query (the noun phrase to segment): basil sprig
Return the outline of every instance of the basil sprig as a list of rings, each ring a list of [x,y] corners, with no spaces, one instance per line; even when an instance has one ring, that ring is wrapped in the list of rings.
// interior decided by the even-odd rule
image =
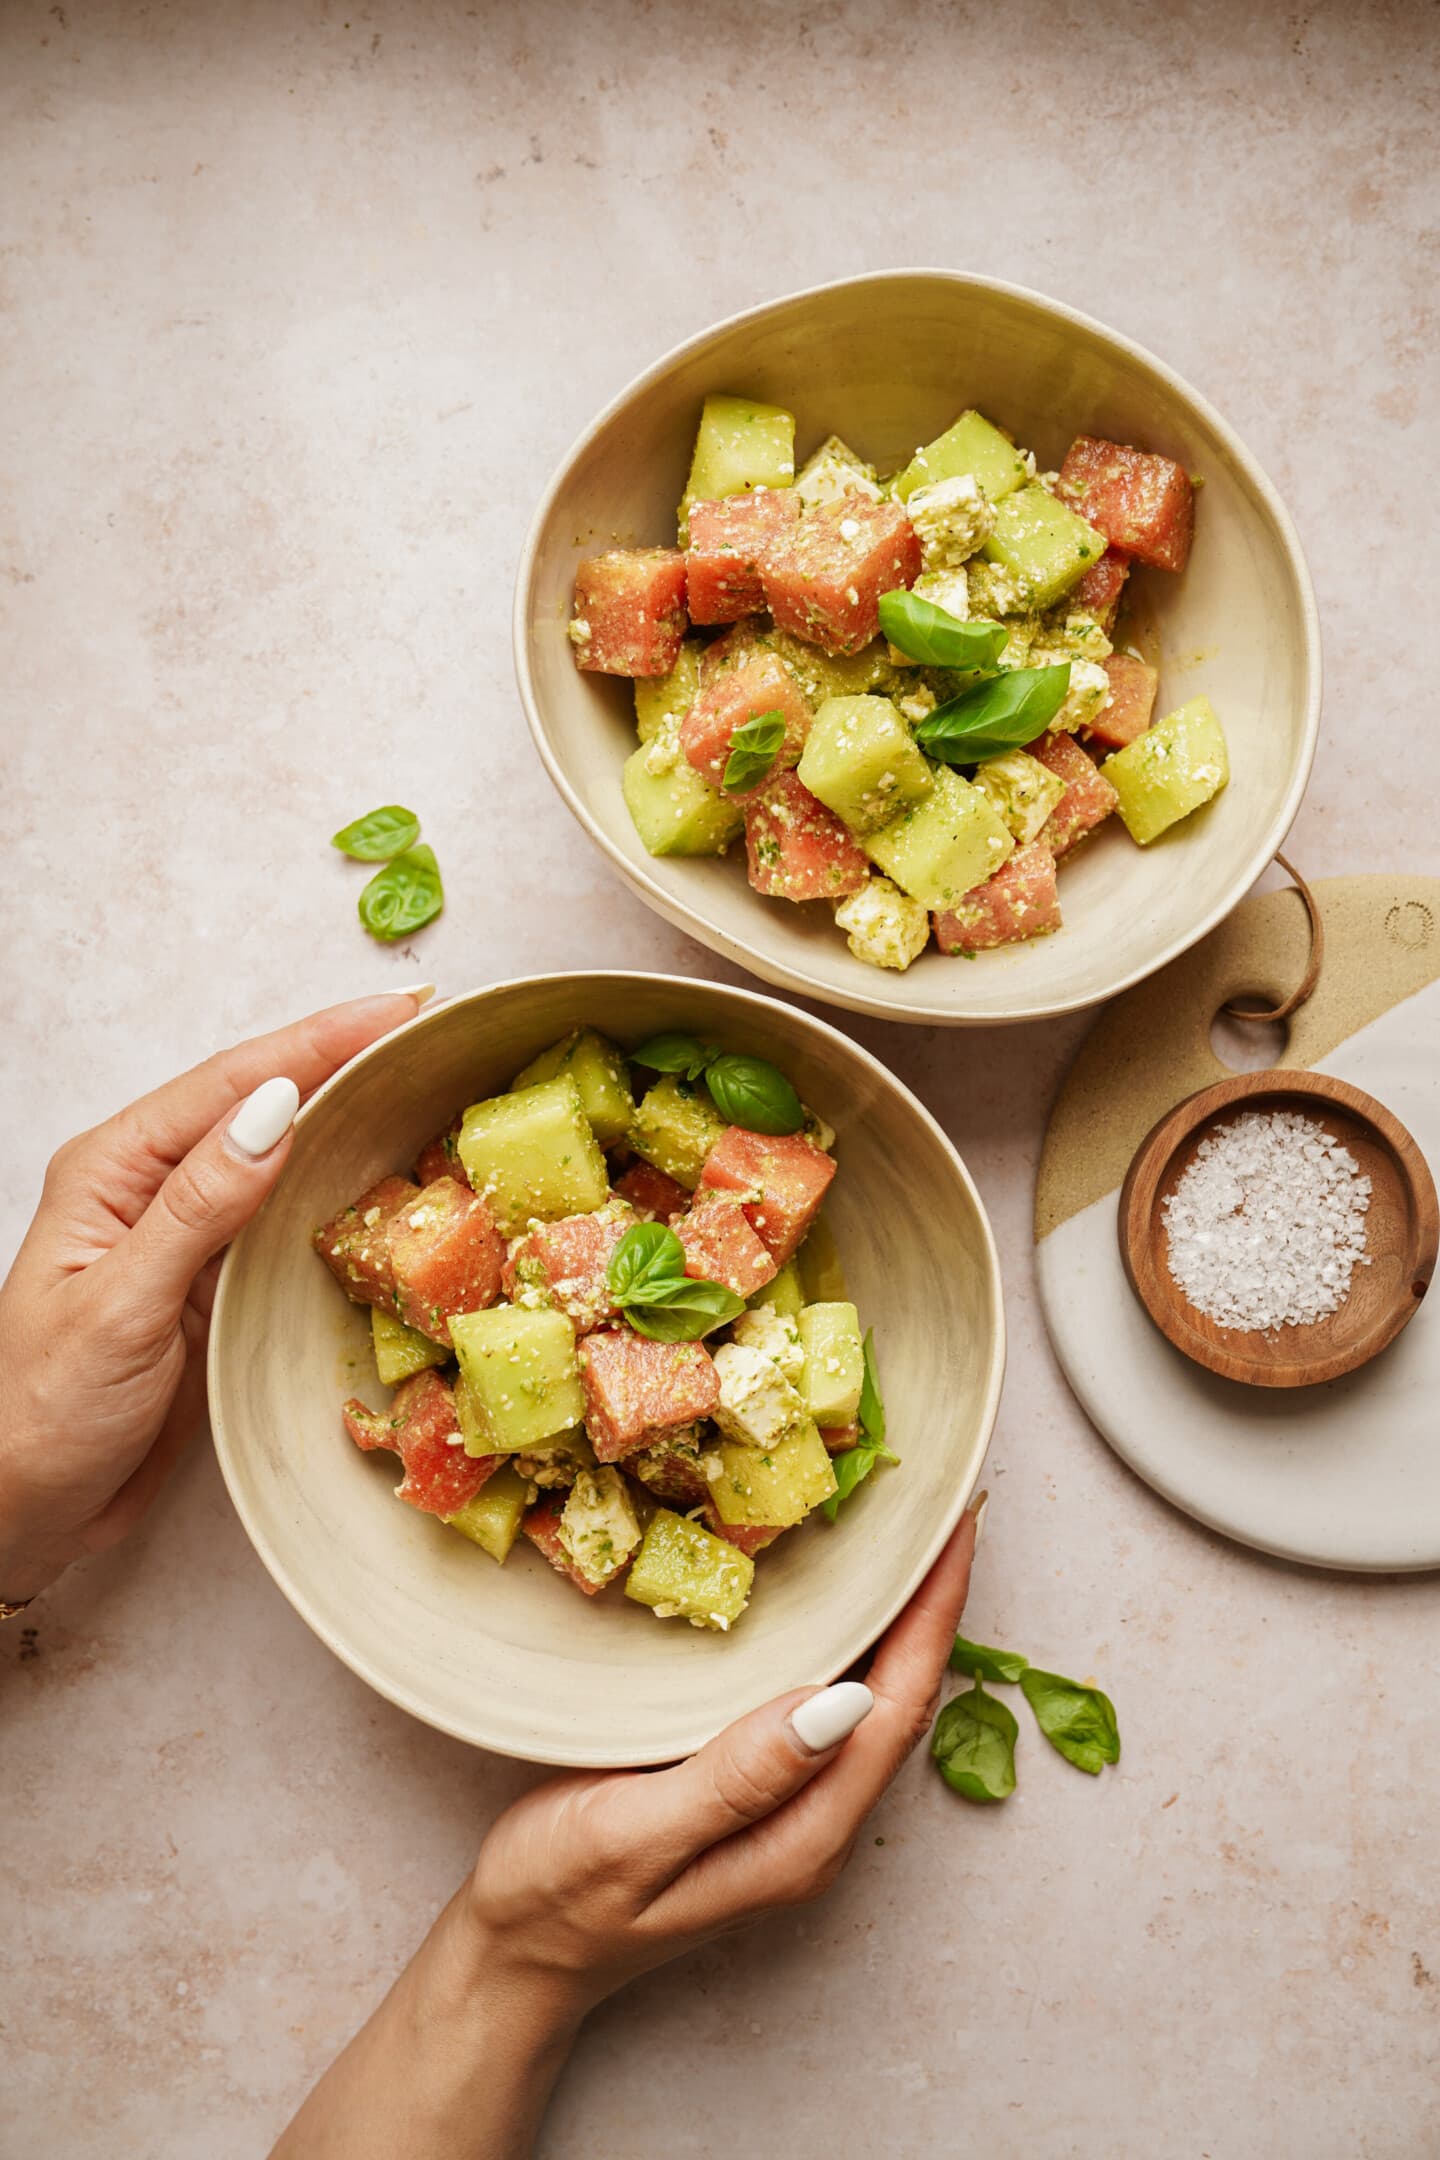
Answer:
[[[618,1241],[608,1263],[607,1280],[612,1299],[638,1334],[669,1343],[695,1340],[739,1316],[745,1302],[725,1286],[685,1275],[685,1247],[672,1229],[659,1223],[639,1223],[629,1228]]]
[[[723,770],[722,785],[726,793],[746,790],[758,784],[771,770],[785,738],[786,724],[783,712],[776,709],[752,718],[735,729],[730,739],[729,753]]]
[[[985,1804],[1003,1801],[1016,1787],[1014,1750],[1018,1732],[1016,1717],[1000,1699],[988,1694],[978,1679],[973,1689],[952,1699],[940,1712],[934,1727],[931,1754],[944,1781],[968,1800]]]
[[[963,620],[917,594],[902,588],[882,595],[879,602],[879,624],[889,643],[916,662],[969,671],[992,667],[1008,640],[1009,631],[1002,622]]]
[[[331,846],[353,859],[361,861],[387,861],[407,850],[418,840],[421,828],[419,818],[410,810],[398,805],[387,805],[376,809],[346,826],[331,838]]]
[[[362,925],[377,939],[390,943],[402,939],[437,916],[444,907],[443,887],[434,851],[422,843],[397,855],[364,886],[357,905]]]
[[[631,1054],[632,1061],[655,1071],[675,1074],[694,1083],[702,1078],[717,1109],[729,1124],[769,1135],[791,1134],[804,1125],[804,1107],[789,1080],[770,1062],[746,1054],[726,1052],[684,1034],[664,1033],[649,1039]]]
[[[1019,1684],[1043,1734],[1065,1759],[1088,1774],[1097,1775],[1106,1764],[1115,1764],[1120,1758],[1120,1737],[1113,1702],[1100,1690],[1030,1666],[1020,1677]]]
[[[948,1662],[951,1670],[976,1679],[987,1679],[1008,1684],[1018,1684],[1030,1665],[1025,1656],[989,1646],[974,1644],[957,1634]]]
[[[977,684],[937,708],[916,726],[915,738],[933,758],[952,765],[968,765],[1030,743],[1043,733],[1069,693],[1070,669],[1069,661],[1039,668],[1009,670]]]
[[[822,1504],[822,1511],[832,1524],[837,1520],[839,1509],[881,1461],[895,1463],[900,1459],[886,1446],[886,1423],[874,1354],[873,1331],[867,1331],[864,1341],[864,1374],[857,1416],[860,1437],[856,1445],[834,1457],[832,1464],[838,1490]]]

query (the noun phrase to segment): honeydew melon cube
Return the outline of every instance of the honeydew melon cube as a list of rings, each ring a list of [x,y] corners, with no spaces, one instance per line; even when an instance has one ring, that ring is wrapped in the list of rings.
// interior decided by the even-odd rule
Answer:
[[[641,1099],[629,1132],[629,1145],[642,1156],[691,1192],[697,1187],[707,1154],[727,1128],[702,1082],[687,1082],[674,1074],[663,1076]]]
[[[464,1112],[457,1150],[471,1184],[490,1204],[501,1231],[515,1235],[533,1219],[549,1220],[595,1210],[608,1196],[608,1172],[575,1079],[568,1072],[551,1079],[471,1106]]]
[[[977,769],[973,784],[983,792],[1004,821],[1020,847],[1035,839],[1065,791],[1065,781],[1022,748],[985,761]]]
[[[633,687],[637,729],[640,742],[645,745],[670,722],[677,728],[698,693],[700,685],[700,654],[704,648],[701,640],[690,638],[683,643],[674,666],[667,675],[657,678],[635,678]]]
[[[861,695],[888,684],[894,676],[884,639],[877,638],[854,654],[829,655],[816,646],[777,626],[764,634],[764,642],[791,671],[805,696],[816,707],[828,698]]]
[[[502,1305],[452,1319],[451,1331],[461,1376],[456,1392],[456,1414],[468,1455],[530,1452],[584,1421],[586,1403],[576,1361],[574,1329],[559,1311]]]
[[[744,807],[712,789],[687,761],[679,747],[678,734],[666,729],[631,753],[622,770],[622,795],[643,845],[651,856],[703,857],[723,855],[744,828]]]
[[[983,546],[983,556],[1000,567],[1022,596],[1025,608],[1040,610],[1050,606],[1093,565],[1105,550],[1106,538],[1038,483],[1030,483],[997,505],[994,527]]]
[[[875,829],[930,791],[930,767],[890,699],[867,695],[829,698],[819,707],[797,769],[803,785],[859,836]]]
[[[807,1304],[846,1301],[848,1289],[836,1244],[827,1217],[821,1212],[795,1258],[803,1294],[803,1302]]]
[[[394,1387],[421,1370],[443,1364],[450,1354],[446,1345],[436,1342],[379,1308],[371,1308],[372,1343],[378,1376],[383,1385]]]
[[[503,1565],[519,1534],[522,1519],[529,1502],[529,1486],[512,1465],[505,1464],[489,1478],[479,1491],[453,1516],[446,1518],[447,1524]]]
[[[706,1529],[666,1508],[659,1508],[650,1521],[625,1583],[625,1595],[665,1618],[684,1618],[695,1626],[725,1631],[738,1619],[746,1607],[754,1577],[754,1560]]]
[[[832,1495],[837,1487],[830,1459],[815,1423],[807,1419],[772,1447],[758,1448],[723,1440],[714,1452],[720,1468],[710,1487],[712,1504],[723,1523],[785,1528],[798,1522]]]
[[[784,1264],[775,1277],[752,1295],[748,1302],[752,1309],[769,1306],[782,1316],[796,1318],[805,1302],[796,1261],[792,1259]]]
[[[517,1075],[510,1088],[514,1093],[567,1073],[575,1083],[594,1135],[601,1148],[612,1146],[625,1136],[634,1113],[634,1102],[629,1083],[627,1061],[615,1045],[591,1028],[576,1030],[538,1055]]]
[[[789,487],[794,482],[794,416],[786,410],[752,398],[727,394],[710,394],[704,400],[688,480],[679,510],[681,544],[687,542],[689,503],[698,500],[717,500],[757,487]]]
[[[903,503],[915,489],[949,478],[967,475],[974,478],[990,501],[996,503],[1024,485],[1028,476],[1027,463],[1012,441],[976,410],[966,410],[943,434],[919,451],[893,482],[893,494]]]
[[[1117,790],[1119,813],[1133,839],[1144,846],[1219,793],[1229,779],[1228,751],[1223,729],[1207,697],[1200,695],[1188,701],[1105,761],[1103,772]]]
[[[986,794],[948,767],[932,766],[932,788],[922,799],[864,839],[863,846],[881,871],[903,890],[932,910],[948,910],[960,896],[985,880],[1004,864],[1014,847],[1014,839]]]
[[[805,1360],[798,1387],[810,1417],[821,1427],[848,1426],[857,1415],[864,1378],[863,1341],[856,1307],[850,1302],[830,1302],[808,1305],[799,1316],[798,1325]]]

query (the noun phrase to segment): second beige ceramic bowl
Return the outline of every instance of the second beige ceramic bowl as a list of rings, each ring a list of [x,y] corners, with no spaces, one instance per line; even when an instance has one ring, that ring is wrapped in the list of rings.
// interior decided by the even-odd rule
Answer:
[[[1233,907],[1282,843],[1305,789],[1318,731],[1321,656],[1313,592],[1296,533],[1272,485],[1219,414],[1159,360],[1094,320],[1018,287],[946,272],[898,271],[816,288],[735,317],[671,352],[615,399],[570,451],[538,510],[520,566],[514,626],[518,683],[541,758],[569,807],[629,885],[669,920],[771,983],[890,1019],[951,1023],[1023,1022],[1087,1006],[1129,987],[1195,943]],[[1047,466],[1057,465],[1073,435],[1086,431],[1166,452],[1202,477],[1194,552],[1184,575],[1140,574],[1162,653],[1161,712],[1203,690],[1221,715],[1231,747],[1233,779],[1221,798],[1143,852],[1112,822],[1063,871],[1064,929],[1057,935],[966,961],[928,952],[904,975],[877,970],[853,958],[823,905],[795,906],[750,891],[740,849],[723,861],[652,860],[643,850],[621,799],[621,765],[635,738],[629,683],[578,672],[566,635],[576,561],[612,545],[670,544],[702,399],[709,390],[747,392],[795,411],[801,458],[833,430],[886,471],[973,403],[1007,427]]]
[[[982,1206],[959,1156],[929,1114],[877,1061],[824,1023],[767,998],[718,986],[636,974],[583,974],[506,983],[445,1004],[364,1052],[304,1108],[281,1185],[226,1258],[214,1311],[210,1357],[211,1411],[219,1462],[242,1521],[271,1574],[310,1626],[351,1668],[394,1703],[461,1739],[540,1762],[598,1766],[665,1761],[691,1751],[733,1718],[791,1685],[828,1682],[862,1654],[911,1594],[954,1526],[978,1476],[996,1411],[1005,1357],[998,1261]],[[540,1048],[586,1022],[631,1045],[662,1029],[682,1029],[772,1058],[836,1130],[839,1170],[826,1209],[859,1311],[875,1333],[897,1470],[880,1472],[834,1527],[809,1523],[760,1559],[751,1610],[728,1637],[658,1622],[617,1592],[587,1603],[523,1542],[500,1569],[453,1532],[394,1500],[395,1459],[359,1453],[342,1432],[340,1401],[355,1392],[380,1405],[365,1311],[347,1304],[309,1245],[310,1231],[382,1174],[404,1167],[458,1106],[499,1091]]]

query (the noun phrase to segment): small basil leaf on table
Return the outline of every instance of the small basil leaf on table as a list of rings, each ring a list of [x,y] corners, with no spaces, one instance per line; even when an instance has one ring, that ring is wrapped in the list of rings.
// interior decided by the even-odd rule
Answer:
[[[940,1712],[933,1731],[931,1752],[942,1778],[961,1796],[981,1804],[1003,1801],[1016,1787],[1014,1752],[1018,1731],[1017,1720],[1003,1702],[987,1693],[978,1681],[974,1689],[952,1699]]]
[[[717,1055],[705,1070],[705,1082],[717,1109],[727,1122],[758,1133],[779,1135],[797,1132],[804,1122],[804,1110],[792,1085],[778,1069],[763,1059],[734,1053]]]
[[[688,1278],[665,1286],[658,1293],[652,1289],[644,1299],[625,1303],[625,1316],[636,1333],[661,1342],[694,1341],[738,1317],[745,1308],[744,1300],[721,1284]]]
[[[1031,1667],[1021,1674],[1019,1683],[1043,1734],[1065,1759],[1090,1775],[1098,1775],[1104,1765],[1117,1763],[1121,1752],[1118,1722],[1112,1701],[1099,1689]]]
[[[631,1062],[661,1073],[682,1075],[692,1080],[699,1078],[720,1053],[715,1047],[703,1044],[696,1038],[678,1033],[661,1033],[649,1039],[630,1055]]]
[[[909,590],[899,589],[880,596],[878,624],[890,643],[916,662],[971,671],[992,666],[1008,641],[1009,633],[1004,623],[963,620]]]
[[[420,832],[420,821],[412,811],[397,805],[389,805],[377,809],[343,828],[332,837],[330,845],[353,859],[363,861],[386,861],[412,847]]]
[[[421,843],[397,855],[365,885],[359,897],[358,908],[361,923],[372,936],[387,943],[399,940],[426,924],[442,911],[444,904],[443,886],[433,849]]]
[[[722,779],[723,789],[731,792],[753,787],[768,774],[784,741],[786,725],[783,713],[776,709],[751,718],[733,731]]]
[[[994,1647],[972,1643],[957,1634],[948,1662],[951,1670],[976,1679],[1013,1684],[1020,1682],[1030,1662],[1022,1655]]]
[[[1043,733],[1069,691],[1070,663],[1038,668],[1010,670],[977,685],[932,711],[915,729],[915,738],[932,757],[949,764],[970,764],[1027,744]]]

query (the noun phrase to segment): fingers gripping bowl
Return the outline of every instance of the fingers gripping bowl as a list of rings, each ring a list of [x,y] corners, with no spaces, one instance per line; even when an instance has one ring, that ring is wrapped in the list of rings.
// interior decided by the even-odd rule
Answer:
[[[539,508],[521,563],[515,618],[516,673],[541,757],[570,807],[632,887],[663,914],[730,958],[783,986],[884,1016],[955,1023],[1027,1020],[1087,1006],[1144,977],[1196,941],[1233,906],[1282,841],[1305,788],[1319,721],[1319,647],[1313,593],[1292,525],[1269,482],[1219,416],[1162,364],[1088,318],[1015,288],[946,273],[894,272],[801,293],[718,326],[658,362],[603,413],[569,454]],[[1139,850],[1112,819],[1066,859],[1063,930],[969,960],[929,952],[905,973],[884,974],[847,950],[825,901],[797,904],[752,890],[736,861],[648,855],[626,806],[621,772],[636,740],[629,683],[578,668],[568,630],[578,564],[609,549],[670,546],[704,399],[734,390],[797,414],[797,465],[833,430],[883,473],[900,467],[970,407],[996,415],[1046,468],[1060,466],[1073,437],[1143,445],[1201,479],[1194,548],[1182,577],[1143,568],[1129,580],[1130,612],[1148,657],[1159,659],[1158,716],[1208,696],[1229,741],[1230,781],[1212,802]]]
[[[273,1199],[231,1250],[217,1296],[210,1355],[211,1416],[223,1475],[259,1556],[309,1625],[359,1675],[402,1708],[469,1742],[538,1761],[597,1766],[663,1761],[693,1749],[728,1721],[788,1685],[833,1680],[868,1646],[913,1591],[957,1520],[978,1475],[996,1410],[1005,1356],[998,1264],[985,1214],[959,1156],[925,1111],[874,1059],[822,1022],[752,993],[643,975],[589,974],[504,984],[443,1005],[358,1058],[301,1112],[291,1161]],[[310,1247],[311,1232],[360,1191],[407,1165],[460,1104],[496,1095],[548,1044],[585,1025],[632,1045],[671,1029],[772,1061],[834,1132],[838,1172],[825,1205],[852,1297],[874,1334],[884,1381],[889,1440],[903,1467],[872,1479],[832,1530],[822,1521],[780,1539],[764,1558],[764,1590],[731,1635],[654,1622],[616,1590],[583,1602],[522,1539],[500,1569],[445,1525],[395,1502],[395,1457],[361,1454],[344,1435],[339,1402],[354,1393],[379,1406],[366,1310],[346,1304]]]

